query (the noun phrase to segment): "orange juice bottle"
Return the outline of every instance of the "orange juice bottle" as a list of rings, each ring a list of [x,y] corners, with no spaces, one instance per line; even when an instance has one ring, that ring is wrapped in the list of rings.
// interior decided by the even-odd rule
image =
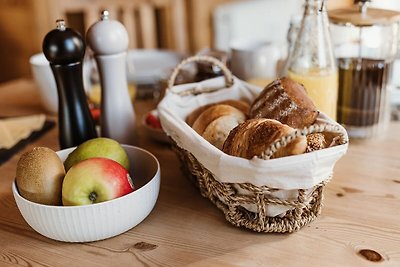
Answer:
[[[336,112],[338,92],[338,73],[329,32],[329,23],[324,0],[305,0],[305,7],[299,31],[287,63],[287,73],[288,77],[298,82],[303,84],[307,91],[309,96],[319,110],[327,115],[336,121]]]
[[[337,104],[338,94],[338,72],[334,70],[328,73],[312,72],[313,71],[303,74],[295,73],[288,70],[288,77],[302,84],[306,88],[308,96],[310,97],[318,109],[336,121]]]

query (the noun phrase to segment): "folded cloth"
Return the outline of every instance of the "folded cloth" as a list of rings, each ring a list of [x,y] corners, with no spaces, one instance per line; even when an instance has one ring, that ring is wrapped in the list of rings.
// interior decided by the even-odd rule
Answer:
[[[0,120],[0,149],[10,149],[20,141],[30,136],[32,132],[42,129],[46,120],[46,116],[43,114],[37,114],[39,115],[34,115],[18,117],[6,118]]]
[[[17,117],[4,118],[0,119],[0,165],[9,159],[13,155],[21,149],[26,145],[39,137],[44,133],[51,129],[55,125],[55,121],[46,120],[46,116],[43,114],[34,115]]]

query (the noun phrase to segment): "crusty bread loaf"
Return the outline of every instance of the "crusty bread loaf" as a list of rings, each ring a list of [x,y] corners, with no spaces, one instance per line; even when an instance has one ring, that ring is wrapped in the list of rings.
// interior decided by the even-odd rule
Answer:
[[[219,149],[222,149],[222,146],[226,138],[231,130],[246,119],[246,115],[238,109],[229,105],[221,104],[212,105],[202,112],[195,121],[192,128],[204,138]]]
[[[249,114],[250,105],[244,101],[232,99],[227,99],[229,100],[226,100],[215,103],[208,104],[200,107],[196,109],[187,116],[186,121],[187,124],[192,127],[194,122],[198,118],[201,113],[210,107],[216,105],[220,104],[224,104],[229,105],[238,109],[243,112],[246,116]]]
[[[223,146],[223,151],[228,154],[234,156],[242,157],[247,159],[251,159],[256,156],[260,156],[275,141],[295,131],[296,130],[275,120],[260,118],[256,119],[251,119],[242,123],[233,129],[228,136]],[[285,147],[280,148],[273,156],[273,158],[277,158],[292,155],[301,154],[305,152],[307,147],[307,141],[306,137],[299,137],[294,140]]]
[[[250,109],[250,118],[265,118],[277,120],[294,128],[303,128],[314,123],[319,113],[317,109],[311,100],[307,95],[306,89],[300,84],[288,78],[285,77],[277,79],[266,87],[252,103]]]

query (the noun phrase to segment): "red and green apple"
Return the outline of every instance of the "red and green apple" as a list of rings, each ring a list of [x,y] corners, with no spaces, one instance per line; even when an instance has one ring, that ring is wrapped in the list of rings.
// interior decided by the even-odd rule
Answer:
[[[128,171],[120,164],[113,160],[106,158],[98,158],[94,157],[78,162],[71,167],[65,176],[62,187],[62,201],[65,206],[93,204],[114,199],[130,193],[134,190],[134,186]]]

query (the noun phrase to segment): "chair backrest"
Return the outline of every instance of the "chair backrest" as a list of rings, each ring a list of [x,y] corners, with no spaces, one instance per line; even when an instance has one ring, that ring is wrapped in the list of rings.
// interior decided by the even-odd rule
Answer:
[[[48,5],[52,13],[53,21],[59,18],[65,18],[67,23],[81,31],[86,32],[89,27],[99,19],[101,11],[107,9],[110,13],[110,17],[118,20],[122,22],[128,31],[130,44],[129,48],[159,48],[172,49],[184,53],[188,51],[186,13],[185,0],[49,0]]]

